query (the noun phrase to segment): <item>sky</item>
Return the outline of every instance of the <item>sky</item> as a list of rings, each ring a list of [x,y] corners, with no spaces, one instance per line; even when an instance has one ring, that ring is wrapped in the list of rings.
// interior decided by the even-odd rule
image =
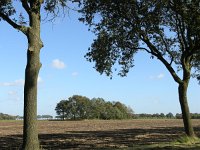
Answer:
[[[134,65],[135,64],[126,77],[118,77],[115,72],[112,80],[105,75],[100,75],[94,68],[94,63],[87,62],[84,56],[87,52],[95,36],[88,29],[84,24],[78,21],[78,16],[75,12],[71,12],[63,18],[58,18],[53,23],[49,22],[42,22],[41,31],[41,36],[44,46],[41,51],[41,58],[42,68],[41,68],[38,80],[38,114],[42,115],[47,114],[56,116],[55,108],[57,103],[61,100],[66,99],[74,95],[81,95],[89,98],[100,97],[108,101],[119,101],[131,107],[135,113],[167,113],[171,112],[175,114],[181,112],[178,97],[178,87],[164,66],[157,59],[150,59],[150,56],[144,52],[136,53]],[[17,31],[5,22],[1,20],[0,25],[0,66],[1,70],[0,77],[0,112],[12,115],[23,115],[23,98],[24,72],[26,64],[27,38],[23,34]],[[191,79],[188,91],[188,99],[191,113],[200,113],[199,105],[200,107],[200,86],[195,79]]]

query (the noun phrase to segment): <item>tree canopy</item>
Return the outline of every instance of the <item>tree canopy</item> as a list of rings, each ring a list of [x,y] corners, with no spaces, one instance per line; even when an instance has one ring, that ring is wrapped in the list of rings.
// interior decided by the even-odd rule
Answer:
[[[139,1],[135,0],[126,0],[122,1],[118,0],[114,1],[110,0],[103,0],[97,1],[88,0],[84,1],[82,10],[80,12],[84,15],[79,19],[90,26],[92,30],[97,36],[87,54],[86,57],[89,61],[94,61],[96,70],[102,73],[106,73],[107,75],[111,75],[113,71],[112,67],[117,63],[122,66],[119,74],[123,76],[127,74],[130,68],[134,66],[134,54],[140,51],[145,51],[151,54],[152,58],[156,58],[163,62],[174,78],[177,82],[181,81],[175,73],[177,69],[172,69],[176,67],[179,70],[186,67],[182,62],[185,59],[189,59],[191,66],[195,70],[192,76],[199,78],[200,64],[199,58],[200,52],[200,46],[199,42],[200,34],[200,17],[199,1],[195,0],[191,1],[179,0],[159,0],[161,1],[153,0],[143,0]]]

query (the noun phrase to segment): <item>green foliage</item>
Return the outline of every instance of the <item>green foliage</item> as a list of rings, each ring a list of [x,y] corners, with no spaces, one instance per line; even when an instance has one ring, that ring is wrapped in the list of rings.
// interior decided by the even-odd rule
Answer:
[[[128,119],[132,118],[133,112],[134,111],[130,108],[119,102],[106,102],[104,99],[100,98],[94,98],[90,100],[89,98],[83,96],[75,95],[66,100],[63,100],[58,103],[55,110],[58,116],[57,118],[60,118],[64,120],[67,119],[71,119],[75,120],[80,119],[102,119],[106,120],[115,119]]]
[[[91,28],[97,37],[93,42],[89,51],[86,55],[87,60],[91,62],[95,62],[95,69],[101,73],[105,73],[106,75],[111,76],[113,71],[112,67],[117,63],[122,67],[119,73],[122,76],[126,75],[132,66],[133,68],[134,54],[140,51],[147,51],[152,57],[150,58],[156,58],[164,64],[175,80],[177,82],[181,82],[177,74],[175,74],[174,67],[176,66],[177,70],[189,70],[193,67],[194,68],[193,77],[200,78],[200,22],[200,2],[197,0],[178,0],[180,1],[174,0],[169,1],[165,0],[130,0],[117,1],[109,0],[100,0],[96,1],[90,0],[86,0],[82,2],[80,13],[82,13],[82,18],[79,19]]]
[[[15,120],[16,118],[16,116],[12,116],[7,114],[0,113],[0,120]]]
[[[166,115],[167,118],[172,118],[170,119],[174,118],[174,116],[171,112],[167,114]]]
[[[64,120],[66,115],[68,114],[68,108],[69,108],[68,104],[69,102],[65,100],[61,100],[57,105],[55,109],[56,113]]]
[[[165,115],[164,113],[148,114],[144,113],[138,114],[134,114],[133,117],[135,119],[182,119],[182,114],[177,113],[175,116],[170,112]],[[192,113],[190,114],[191,118],[192,119],[200,119],[200,114],[198,113]]]
[[[103,118],[103,114],[105,111],[105,107],[104,107],[106,102],[105,101],[103,98],[94,98],[90,100],[90,108],[89,119],[95,118],[97,119],[101,119]]]
[[[192,113],[190,114],[192,119],[200,119],[200,114],[198,113]]]
[[[192,119],[200,119],[200,114],[198,113],[190,113],[191,120]],[[182,114],[177,113],[175,116],[177,119],[182,119]]]
[[[12,5],[12,0],[1,0],[0,3],[0,13],[4,13],[5,15],[10,16],[14,14],[16,12],[13,6]],[[0,18],[1,20],[1,15]]]
[[[95,69],[101,74],[105,73],[107,75],[112,77],[113,70],[117,70],[118,66],[121,67],[118,75],[125,76],[134,65],[134,54],[141,51],[145,51],[150,54],[150,58],[157,58],[162,63],[172,76],[175,82],[179,84],[179,100],[183,114],[184,125],[186,133],[189,135],[194,135],[193,129],[189,116],[189,112],[187,100],[187,89],[191,76],[200,79],[200,0],[130,0],[100,0],[96,1],[90,0],[84,0],[80,12],[83,17],[79,19],[91,28],[97,37],[93,42],[88,52],[85,56],[88,61],[95,63]],[[182,71],[181,76],[177,71]]]
[[[57,9],[59,9],[59,6],[64,7],[68,6],[66,5],[67,1],[68,0],[45,0],[45,5],[44,9],[48,12],[52,13],[56,13]]]
[[[164,113],[160,113],[159,115],[159,113],[153,114],[148,114],[144,113],[138,114],[134,114],[133,118],[134,116],[134,119],[175,119],[174,115],[170,112],[171,113],[169,113],[165,115]]]
[[[182,119],[182,114],[177,113],[176,116],[175,114],[176,119]]]

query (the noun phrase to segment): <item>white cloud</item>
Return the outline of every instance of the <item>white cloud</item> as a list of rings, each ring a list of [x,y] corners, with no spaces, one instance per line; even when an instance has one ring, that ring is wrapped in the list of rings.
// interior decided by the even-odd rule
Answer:
[[[12,82],[6,82],[0,83],[0,86],[23,86],[24,84],[24,80],[22,79],[18,79],[20,80],[16,80]]]
[[[72,76],[78,76],[78,72],[74,72],[73,71]]]
[[[157,79],[161,79],[164,78],[165,75],[163,73],[159,73],[161,74],[157,75]]]
[[[163,79],[165,75],[162,73],[159,74],[155,76],[151,76],[148,78],[153,79]]]
[[[54,59],[52,62],[52,67],[58,69],[64,69],[66,67],[65,63],[58,59]]]
[[[12,82],[4,82],[0,83],[0,86],[8,86],[6,87],[13,86],[24,86],[25,80],[23,79],[20,79],[16,80]],[[39,76],[38,79],[38,83],[39,83],[43,82],[42,78]]]

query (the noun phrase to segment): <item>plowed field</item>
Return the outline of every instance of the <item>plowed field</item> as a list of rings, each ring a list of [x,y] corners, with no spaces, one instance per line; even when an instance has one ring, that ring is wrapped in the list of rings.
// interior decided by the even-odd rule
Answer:
[[[168,143],[176,139],[184,134],[184,132],[182,120],[171,119],[171,120],[158,119],[148,120],[141,120],[124,120],[114,121],[116,120],[108,121],[93,120],[77,121],[38,121],[38,126],[40,143],[42,148],[51,150],[68,149],[115,149],[122,148],[120,149],[134,148],[135,145],[139,146],[157,144]],[[22,121],[0,121],[0,150],[10,150],[18,149],[22,143]],[[193,125],[195,129],[195,132],[199,138],[200,136],[200,120],[193,120]]]

